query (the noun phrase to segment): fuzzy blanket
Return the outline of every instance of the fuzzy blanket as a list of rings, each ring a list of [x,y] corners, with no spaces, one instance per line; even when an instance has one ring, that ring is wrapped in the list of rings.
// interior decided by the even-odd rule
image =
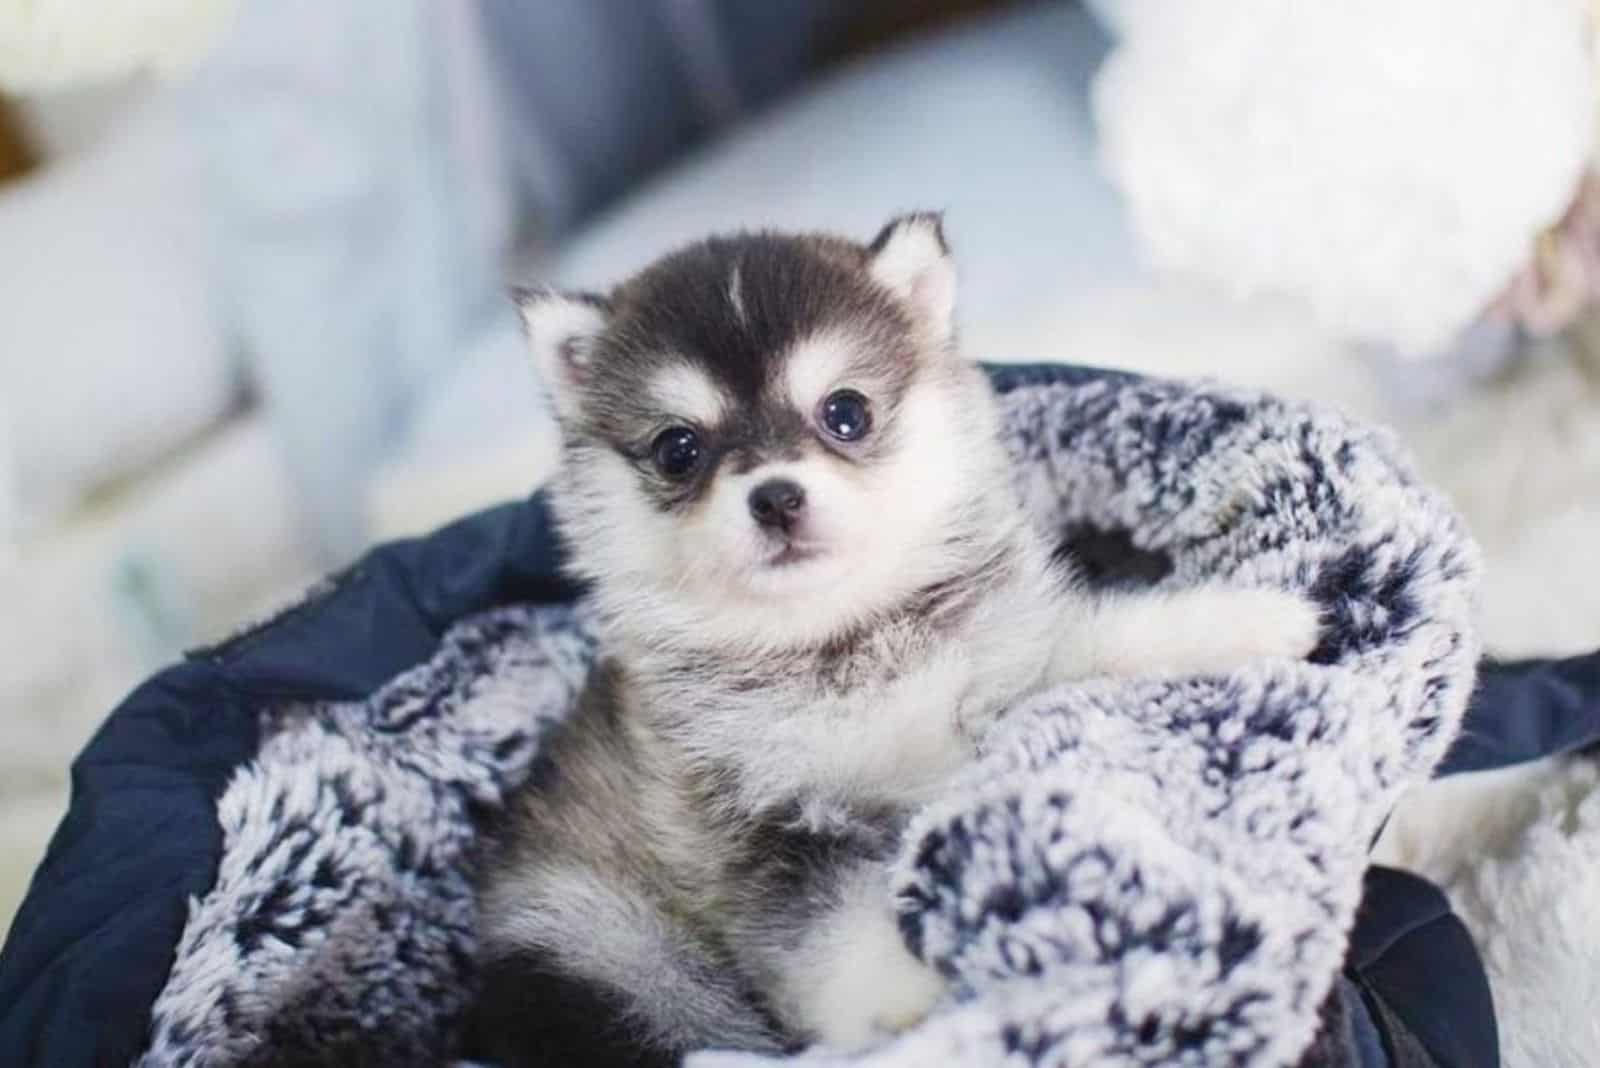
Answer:
[[[1216,575],[1306,589],[1326,612],[1326,638],[1307,664],[1265,664],[1224,677],[1072,684],[1044,694],[1009,713],[969,775],[913,824],[896,880],[904,932],[914,949],[953,978],[953,998],[919,1028],[847,1063],[890,1066],[941,1064],[1287,1065],[1309,1046],[1344,952],[1369,845],[1401,789],[1425,777],[1453,736],[1470,689],[1477,650],[1470,624],[1477,556],[1456,518],[1409,474],[1388,436],[1251,394],[1113,378],[1067,383],[1016,382],[1003,399],[1018,491],[1037,522],[1081,548],[1094,578],[1180,585]],[[450,1058],[473,987],[472,853],[477,825],[527,773],[543,732],[570,710],[596,649],[581,605],[503,608],[458,625],[435,656],[362,702],[274,709],[265,716],[263,747],[219,801],[225,851],[213,889],[194,903],[141,1065],[428,1063]],[[755,1066],[764,1058],[708,1051],[692,1064]]]

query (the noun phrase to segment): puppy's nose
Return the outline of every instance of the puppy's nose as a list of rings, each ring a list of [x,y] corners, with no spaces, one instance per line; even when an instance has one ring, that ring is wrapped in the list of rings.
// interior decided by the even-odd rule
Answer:
[[[805,506],[805,494],[803,488],[792,480],[779,478],[766,481],[755,487],[751,492],[748,499],[749,511],[759,526],[787,531],[797,520]]]

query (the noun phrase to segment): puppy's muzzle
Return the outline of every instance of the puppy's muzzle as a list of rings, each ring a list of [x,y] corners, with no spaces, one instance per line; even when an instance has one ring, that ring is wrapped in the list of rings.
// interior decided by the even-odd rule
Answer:
[[[755,487],[749,494],[748,505],[751,516],[759,526],[765,529],[788,534],[801,521],[806,505],[805,490],[793,480],[780,478],[767,480]]]

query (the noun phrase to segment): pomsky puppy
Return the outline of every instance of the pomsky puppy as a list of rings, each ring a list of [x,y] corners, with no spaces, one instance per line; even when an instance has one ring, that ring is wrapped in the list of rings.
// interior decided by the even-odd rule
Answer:
[[[814,1042],[860,1048],[919,1021],[943,996],[946,982],[909,952],[898,930],[887,874],[907,818],[980,753],[987,727],[1019,700],[1054,683],[1095,675],[1223,671],[1257,657],[1304,657],[1317,641],[1318,617],[1310,603],[1284,590],[1206,587],[1171,593],[1090,594],[1017,503],[988,379],[954,345],[955,272],[937,215],[896,218],[868,245],[830,236],[753,233],[704,241],[661,259],[605,296],[528,290],[517,295],[536,364],[551,394],[563,437],[563,462],[550,496],[575,574],[590,583],[604,654],[576,714],[545,746],[539,775],[513,802],[480,875],[482,949],[490,997],[534,1017],[542,1008],[522,986],[534,975],[564,974],[588,986],[626,1024],[626,1041],[668,1060],[697,1047],[783,1049]]]

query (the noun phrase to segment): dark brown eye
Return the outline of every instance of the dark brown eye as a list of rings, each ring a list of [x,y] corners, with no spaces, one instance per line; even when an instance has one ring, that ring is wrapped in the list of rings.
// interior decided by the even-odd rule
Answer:
[[[652,446],[652,457],[657,468],[664,476],[676,480],[684,478],[693,472],[700,462],[702,451],[698,436],[692,429],[685,427],[673,427],[661,432],[654,440]]]
[[[855,390],[841,389],[830,394],[823,400],[820,411],[820,422],[830,435],[841,441],[849,442],[858,441],[867,434],[871,427],[871,410],[867,398]]]

